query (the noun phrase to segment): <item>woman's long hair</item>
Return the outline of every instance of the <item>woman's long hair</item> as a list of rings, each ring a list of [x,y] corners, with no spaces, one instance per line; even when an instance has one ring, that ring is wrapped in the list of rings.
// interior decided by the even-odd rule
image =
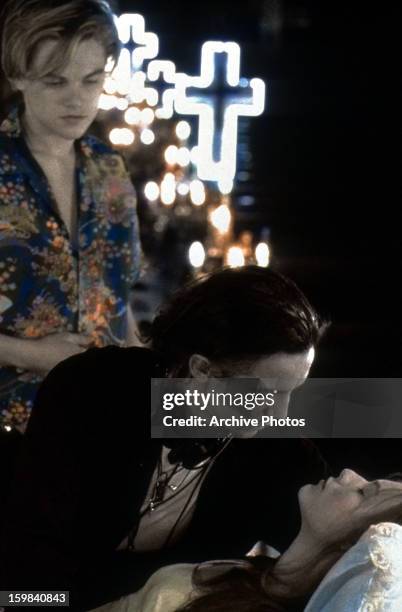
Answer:
[[[194,569],[193,576],[193,583],[200,596],[180,608],[177,612],[295,612],[302,612],[307,602],[306,597],[282,597],[274,596],[268,592],[265,586],[265,580],[267,576],[271,575],[275,566],[276,560],[268,557],[258,556],[228,568],[223,564],[218,562],[201,564]]]

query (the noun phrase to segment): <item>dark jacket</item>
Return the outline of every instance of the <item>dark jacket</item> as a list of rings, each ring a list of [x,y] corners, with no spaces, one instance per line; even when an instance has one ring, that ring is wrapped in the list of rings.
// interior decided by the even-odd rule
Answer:
[[[78,609],[93,607],[139,588],[153,571],[168,563],[243,556],[256,540],[262,539],[280,549],[284,548],[298,532],[297,491],[302,484],[326,477],[325,465],[311,442],[300,440],[233,440],[216,461],[202,488],[193,520],[182,541],[169,551],[143,554],[114,551],[135,523],[161,449],[162,440],[150,439],[150,378],[163,376],[164,368],[154,353],[146,349],[109,347],[102,349],[93,349],[65,361],[51,372],[40,389],[26,434],[8,508],[8,515],[2,540],[2,589],[71,590],[72,606]]]

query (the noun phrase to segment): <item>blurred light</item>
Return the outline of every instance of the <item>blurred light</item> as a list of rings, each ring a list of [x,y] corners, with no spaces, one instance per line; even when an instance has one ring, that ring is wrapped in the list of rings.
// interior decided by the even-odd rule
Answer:
[[[118,98],[116,105],[117,109],[121,111],[125,111],[128,107],[128,103],[129,105],[127,98]]]
[[[159,197],[160,193],[160,189],[157,183],[153,181],[151,181],[146,184],[144,189],[144,193],[147,199],[152,202],[156,201]]]
[[[222,204],[212,212],[210,216],[211,222],[214,227],[221,233],[226,233],[229,229],[231,221],[231,213],[228,206],[226,204]]]
[[[128,99],[112,95],[101,94],[99,100],[98,104],[98,108],[102,110],[110,110],[116,108],[122,111],[126,110],[128,106]]]
[[[156,106],[158,103],[159,95],[157,90],[153,88],[146,88],[146,101],[149,106]]]
[[[248,195],[242,195],[244,196],[239,196],[237,199],[238,204],[245,207],[254,205],[255,204],[255,200],[254,196]]]
[[[199,206],[204,204],[206,197],[204,184],[199,180],[197,179],[190,182],[190,196],[192,201],[194,205]]]
[[[196,268],[202,267],[204,263],[205,259],[205,251],[202,243],[197,241],[192,243],[189,249],[189,260],[192,266]]]
[[[142,71],[137,71],[131,75],[128,96],[131,103],[139,104],[145,100],[147,95],[147,89],[145,86],[146,73]]]
[[[116,92],[122,95],[127,95],[129,92],[132,74],[131,73],[131,55],[129,50],[123,48],[120,53],[117,65],[112,74],[111,78],[114,79],[116,86]]]
[[[113,78],[109,77],[106,77],[104,85],[104,90],[107,94],[112,95],[116,93],[117,91],[117,86],[116,82]]]
[[[140,138],[143,144],[148,145],[152,144],[155,140],[155,135],[153,131],[149,129],[144,129],[141,133]]]
[[[112,56],[110,56],[107,60],[106,66],[105,67],[105,71],[106,73],[110,73],[113,69],[115,67],[115,63],[116,63]]]
[[[141,111],[139,108],[135,107],[130,107],[125,113],[124,117],[126,122],[130,125],[138,125],[141,119]]]
[[[233,188],[233,180],[229,179],[220,179],[218,182],[218,188],[220,192],[224,195],[230,194]]]
[[[111,96],[103,94],[101,94],[99,100],[98,104],[98,108],[102,110],[110,110],[115,107],[117,102],[117,98],[115,96]]]
[[[233,246],[228,249],[227,256],[227,264],[231,267],[240,267],[244,266],[245,261],[243,252],[241,248],[236,246]]]
[[[200,152],[198,146],[195,146],[191,149],[190,154],[191,163],[197,166],[198,162]]]
[[[126,128],[115,128],[110,131],[109,138],[113,145],[127,146],[133,144],[135,137],[134,133],[130,129]]]
[[[7,432],[10,432],[12,430],[11,426],[5,425],[4,428]]]
[[[173,173],[166,173],[163,180],[161,184],[161,199],[162,203],[168,206],[173,204],[176,198],[176,182],[175,177]]]
[[[177,192],[180,194],[178,195],[187,196],[190,190],[190,186],[187,184],[189,183],[181,182],[183,183],[179,183],[177,187]]]
[[[121,140],[120,129],[116,128],[115,128],[111,130],[109,134],[109,138],[112,144],[116,145],[120,145],[121,144]]]
[[[176,129],[176,133],[179,139],[184,140],[188,139],[191,133],[191,128],[190,124],[186,121],[181,121],[177,124]]]
[[[166,162],[170,165],[175,165],[177,162],[178,150],[177,146],[173,145],[170,145],[165,151],[164,157],[165,157]]]
[[[261,242],[256,246],[255,251],[255,257],[258,265],[262,267],[266,267],[269,265],[270,255],[270,251],[268,246],[266,242]]]
[[[177,162],[181,167],[185,167],[189,165],[191,160],[190,151],[187,147],[182,147],[178,149],[177,158]]]
[[[146,108],[141,111],[141,123],[145,125],[149,125],[153,122],[155,118],[155,114],[153,110],[149,108]]]

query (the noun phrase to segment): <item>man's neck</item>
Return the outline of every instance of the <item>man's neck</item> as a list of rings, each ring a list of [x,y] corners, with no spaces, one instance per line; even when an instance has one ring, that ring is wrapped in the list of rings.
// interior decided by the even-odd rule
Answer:
[[[31,121],[26,114],[22,118],[22,125],[26,142],[33,155],[44,159],[61,160],[75,160],[75,155],[74,140],[70,140],[59,137],[54,134],[47,134],[40,130],[39,126],[35,126],[35,122]]]

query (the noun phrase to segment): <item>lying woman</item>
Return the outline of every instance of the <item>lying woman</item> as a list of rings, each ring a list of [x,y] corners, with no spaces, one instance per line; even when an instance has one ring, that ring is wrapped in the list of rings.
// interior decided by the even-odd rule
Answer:
[[[315,485],[304,485],[298,495],[302,522],[300,532],[286,552],[277,559],[259,556],[246,560],[212,561],[195,566],[188,564],[173,565],[158,570],[138,592],[97,609],[97,612],[296,612],[357,612],[376,610],[398,612],[402,609],[402,528],[398,523],[402,523],[402,483],[388,480],[368,481],[353,471],[345,468],[337,478],[332,477]]]

